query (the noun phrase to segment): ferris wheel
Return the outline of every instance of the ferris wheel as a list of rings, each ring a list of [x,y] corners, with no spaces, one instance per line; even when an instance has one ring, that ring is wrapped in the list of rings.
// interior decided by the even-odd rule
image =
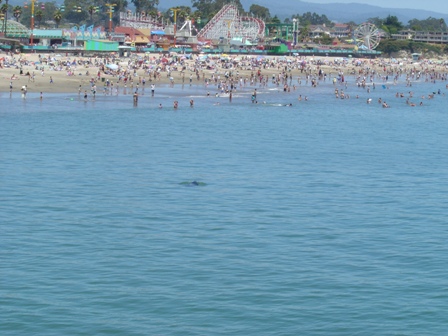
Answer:
[[[380,41],[380,34],[378,28],[374,24],[367,22],[360,24],[355,30],[354,33],[354,40],[358,47],[362,49],[367,49],[371,50],[375,49],[378,45]]]

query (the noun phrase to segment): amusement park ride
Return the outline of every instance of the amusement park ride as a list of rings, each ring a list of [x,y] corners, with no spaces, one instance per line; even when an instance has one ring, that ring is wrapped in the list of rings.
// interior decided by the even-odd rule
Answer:
[[[180,29],[172,33],[181,38],[173,41],[180,43],[183,41],[190,44],[203,44],[210,41],[225,40],[229,41],[236,38],[255,42],[264,38],[265,34],[265,23],[261,19],[250,17],[240,15],[237,7],[233,4],[227,4],[198,32],[192,20],[188,19],[184,22]],[[137,14],[129,12],[120,13],[120,25],[140,29],[144,28],[154,30],[160,30],[166,27],[168,28],[169,24],[153,17],[148,16],[144,13]],[[194,31],[197,35],[192,35]],[[190,38],[188,42],[186,38]]]
[[[264,38],[265,32],[265,23],[260,19],[252,17],[242,16],[240,15],[237,7],[233,4],[228,4],[223,7],[207,24],[198,34],[198,38],[209,39],[218,39],[223,38],[232,39],[239,37],[249,39],[254,41],[260,38]]]
[[[240,41],[242,45],[249,45],[253,46],[264,42],[265,38],[265,22],[258,18],[241,15],[235,4],[226,4],[199,32],[196,28],[193,21],[189,18],[184,21],[180,29],[176,29],[176,16],[174,13],[174,25],[168,21],[164,21],[162,17],[156,18],[148,16],[144,13],[136,14],[130,12],[120,13],[120,25],[126,27],[130,27],[138,29],[146,28],[152,31],[165,31],[165,36],[161,37],[156,40],[156,44],[163,47],[167,51],[169,47],[187,45],[196,51],[198,45],[203,45],[208,43],[218,45],[230,44],[234,41]],[[354,49],[367,50],[373,51],[378,45],[380,40],[380,32],[372,23],[363,23],[356,28],[353,32],[353,40]],[[298,41],[294,35],[294,42]],[[294,33],[297,34],[297,27]]]
[[[376,48],[380,41],[380,33],[378,29],[373,23],[365,22],[358,26],[354,31],[354,40],[359,48],[364,49],[372,50]]]

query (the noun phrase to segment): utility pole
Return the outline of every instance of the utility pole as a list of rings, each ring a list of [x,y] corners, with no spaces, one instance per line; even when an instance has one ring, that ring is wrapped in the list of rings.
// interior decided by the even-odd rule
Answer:
[[[107,3],[104,5],[108,7],[108,8],[109,20],[109,35],[112,31],[112,16],[114,12],[114,7],[118,5],[116,4]]]

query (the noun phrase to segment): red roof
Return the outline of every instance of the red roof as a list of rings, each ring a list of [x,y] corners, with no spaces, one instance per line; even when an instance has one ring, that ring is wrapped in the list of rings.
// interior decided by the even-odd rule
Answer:
[[[120,27],[115,27],[114,32],[116,33],[128,35],[133,39],[136,36],[142,35],[141,34],[137,29],[129,27],[125,27],[119,26]]]

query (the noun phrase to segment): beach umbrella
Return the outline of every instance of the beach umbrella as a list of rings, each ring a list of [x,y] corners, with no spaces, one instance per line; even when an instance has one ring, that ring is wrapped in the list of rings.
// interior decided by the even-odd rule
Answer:
[[[116,70],[118,69],[118,65],[114,64],[107,64],[106,67],[112,70]]]

